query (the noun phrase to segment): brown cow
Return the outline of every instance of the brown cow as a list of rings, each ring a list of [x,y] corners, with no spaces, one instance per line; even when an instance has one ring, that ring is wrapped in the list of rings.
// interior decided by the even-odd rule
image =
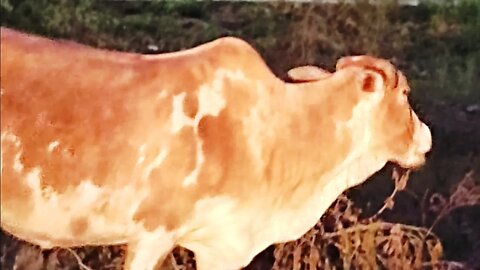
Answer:
[[[271,244],[296,239],[311,228],[341,192],[363,182],[391,160],[407,168],[420,166],[431,146],[431,135],[427,126],[420,121],[410,107],[407,98],[409,90],[405,77],[387,61],[367,56],[346,57],[339,60],[336,72],[331,74],[314,67],[297,68],[289,73],[292,84],[276,78],[255,50],[242,40],[230,37],[222,38],[186,51],[152,56],[95,49],[65,41],[54,41],[1,28],[1,227],[9,233],[43,248],[122,244],[128,244],[126,269],[150,270],[177,244],[195,252],[198,270],[237,269],[248,264],[255,255]]]

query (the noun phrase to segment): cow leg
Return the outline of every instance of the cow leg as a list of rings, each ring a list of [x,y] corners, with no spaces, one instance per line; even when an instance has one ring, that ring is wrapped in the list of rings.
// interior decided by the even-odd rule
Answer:
[[[226,264],[222,263],[223,260],[219,260],[219,258],[215,258],[212,256],[205,256],[205,254],[199,253],[195,253],[195,257],[196,267],[197,270],[239,270],[237,269],[232,269],[226,268]]]
[[[240,257],[234,256],[230,256],[233,254],[224,254],[224,252],[228,252],[228,249],[224,249],[220,250],[210,250],[206,252],[195,252],[196,270],[237,270],[241,269],[247,265],[252,258],[246,257],[239,260]]]
[[[149,236],[142,238],[136,240],[128,243],[127,250],[127,256],[125,262],[124,270],[153,270],[157,264],[161,265],[161,264],[166,257],[173,248],[174,244],[173,240],[163,237],[155,237],[149,234]]]

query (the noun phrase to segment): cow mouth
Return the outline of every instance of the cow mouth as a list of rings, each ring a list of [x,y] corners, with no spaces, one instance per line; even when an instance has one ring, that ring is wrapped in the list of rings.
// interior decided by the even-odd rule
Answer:
[[[426,162],[426,153],[419,153],[417,154],[409,157],[404,160],[397,160],[394,162],[397,166],[397,167],[402,169],[403,170],[416,170],[423,166]]]
[[[405,169],[417,169],[425,164],[427,154],[430,153],[432,146],[432,136],[429,128],[425,124],[418,120],[415,115],[416,122],[415,127],[416,125],[415,132],[413,135],[412,141],[408,151],[404,157],[396,161],[396,163]]]

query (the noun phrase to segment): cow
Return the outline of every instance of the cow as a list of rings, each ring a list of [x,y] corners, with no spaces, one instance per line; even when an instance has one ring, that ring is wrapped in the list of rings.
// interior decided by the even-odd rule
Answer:
[[[344,191],[363,182],[390,161],[406,168],[417,168],[423,164],[432,144],[430,130],[417,116],[408,103],[409,87],[405,76],[388,61],[367,55],[344,57],[338,60],[335,73],[313,66],[297,67],[288,72],[288,82],[275,76],[254,48],[241,39],[226,36],[184,51],[150,55],[102,50],[68,41],[55,40],[1,28],[1,227],[14,236],[44,248],[127,244],[125,269],[151,270],[177,245],[194,251],[197,268],[201,270],[238,269],[248,264],[253,257],[271,244],[297,239],[314,225],[335,199]]]

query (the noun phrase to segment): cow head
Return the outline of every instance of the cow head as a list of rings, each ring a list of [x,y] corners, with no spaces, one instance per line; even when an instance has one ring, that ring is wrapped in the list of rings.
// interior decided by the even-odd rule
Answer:
[[[368,149],[372,152],[398,164],[403,167],[408,168],[414,168],[423,164],[425,160],[425,154],[430,150],[432,142],[431,134],[429,129],[418,117],[411,107],[408,100],[408,96],[410,88],[404,75],[399,71],[388,61],[368,56],[355,56],[341,58],[337,63],[337,71],[352,68],[360,69],[359,72],[363,73],[359,82],[360,88],[364,99],[369,101],[369,109],[371,117],[370,121],[364,121],[371,131],[371,137],[369,141]]]
[[[361,151],[375,155],[375,159],[395,162],[404,168],[414,168],[423,164],[425,160],[425,154],[430,150],[432,142],[429,128],[420,121],[408,102],[408,96],[410,89],[405,76],[388,61],[368,56],[353,56],[341,58],[337,63],[336,72],[332,73],[315,66],[304,66],[293,68],[287,72],[287,81],[295,83],[313,83],[312,88],[319,88],[323,91],[332,91],[341,99],[355,98],[354,108],[351,117],[347,121],[355,143],[360,145]],[[331,83],[336,81],[341,83],[333,87]],[[349,97],[341,96],[340,89]],[[346,102],[342,100],[336,103]]]

